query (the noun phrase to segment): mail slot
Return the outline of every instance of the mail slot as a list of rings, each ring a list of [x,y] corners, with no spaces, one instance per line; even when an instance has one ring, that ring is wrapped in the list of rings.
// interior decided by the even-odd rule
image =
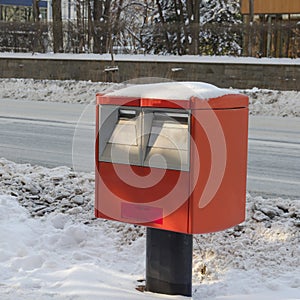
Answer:
[[[146,153],[144,162],[144,166],[153,167],[161,167],[161,158],[164,158],[167,169],[183,170],[187,171],[189,168],[189,124],[190,116],[187,112],[178,110],[177,112],[172,112],[164,110],[149,111],[145,110],[145,119],[149,118],[151,119],[150,126],[145,129],[145,137]]]
[[[97,217],[185,233],[205,233],[221,230],[235,225],[243,221],[245,217],[248,122],[248,100],[247,96],[204,83],[194,82],[167,82],[158,84],[133,85],[107,94],[97,94],[96,117],[96,144],[95,213]]]
[[[99,160],[102,161],[118,163],[126,163],[136,165],[140,165],[140,119],[140,110],[135,108],[127,109],[107,105],[102,108],[100,112],[101,114],[101,120],[105,120],[105,122],[101,124],[101,131],[99,147]]]

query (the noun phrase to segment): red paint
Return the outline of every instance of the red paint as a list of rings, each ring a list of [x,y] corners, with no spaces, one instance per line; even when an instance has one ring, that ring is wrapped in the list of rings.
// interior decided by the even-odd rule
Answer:
[[[225,229],[242,222],[245,218],[246,190],[248,126],[248,96],[236,94],[203,100],[193,96],[188,100],[140,99],[132,97],[109,97],[97,94],[97,104],[106,105],[118,105],[175,109],[185,109],[191,112],[190,132],[194,142],[190,145],[190,171],[169,170],[104,162],[99,162],[98,133],[96,133],[96,144],[95,213],[96,217],[152,227],[185,233],[207,233]],[[209,184],[214,183],[210,177],[213,172],[218,172],[218,165],[214,164],[216,158],[220,154],[226,155],[222,177],[217,189],[210,200],[202,207],[199,203]],[[222,133],[224,143],[221,148],[215,143],[218,138],[218,125]],[[162,178],[152,186],[147,187],[148,175],[157,178]],[[97,105],[96,129],[99,125],[99,105]],[[135,176],[139,176],[140,183],[135,187]],[[196,166],[197,161],[201,164],[199,175]],[[126,174],[126,178],[120,178],[120,173]],[[218,151],[226,151],[219,154]],[[176,209],[170,209],[170,205]]]
[[[124,202],[125,203],[121,203],[121,217],[125,219],[128,219],[129,222],[146,222],[150,219],[153,220],[153,223],[158,224],[163,224],[163,209],[158,207],[153,207],[149,205],[128,203]]]
[[[96,103],[98,104],[105,105],[109,105],[128,106],[140,106],[140,99],[135,97],[110,97],[99,95],[97,95],[96,98]]]
[[[149,107],[164,108],[183,109],[189,109],[190,107],[190,101],[188,100],[172,100],[158,99],[154,99],[142,98],[141,101],[141,107]]]

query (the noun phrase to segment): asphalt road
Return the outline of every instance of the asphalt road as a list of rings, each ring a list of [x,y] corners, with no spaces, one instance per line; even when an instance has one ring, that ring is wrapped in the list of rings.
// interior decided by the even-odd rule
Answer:
[[[94,119],[95,115],[93,105],[69,104],[44,102],[7,100],[1,99],[0,104],[0,156],[18,163],[28,163],[52,167],[64,165],[72,167],[77,171],[94,171]],[[278,196],[300,199],[300,119],[258,116],[251,116],[249,126],[248,182],[247,180],[247,189],[253,194],[265,196]]]

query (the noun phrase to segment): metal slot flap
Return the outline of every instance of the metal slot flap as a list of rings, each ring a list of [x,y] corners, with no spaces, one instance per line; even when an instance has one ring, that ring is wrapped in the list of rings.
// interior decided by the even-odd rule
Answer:
[[[100,155],[100,160],[110,162],[132,164],[140,164],[139,133],[140,122],[138,117],[139,115],[139,111],[131,109],[118,109],[118,118],[115,124],[101,156]],[[100,138],[101,136],[101,130],[105,130],[105,128],[100,129]],[[111,123],[106,125],[111,126]]]
[[[166,148],[171,149],[188,150],[188,115],[180,114],[176,114],[173,118],[173,114],[154,113],[154,117],[152,125],[148,147]]]
[[[137,122],[136,118],[137,112],[134,110],[130,110],[120,109],[119,111],[117,124],[116,125],[109,140],[109,143],[119,144],[126,145],[137,145]]]
[[[136,118],[137,114],[137,111],[136,110],[124,109],[119,109],[119,119],[126,119],[124,120],[132,119]]]
[[[136,123],[135,121],[131,122],[129,121],[119,120],[115,127],[111,136],[108,142],[111,143],[115,144],[130,145],[137,145],[137,132]]]
[[[164,160],[167,169],[185,170],[189,169],[189,117],[188,113],[169,113],[155,112],[151,126],[150,135],[147,146],[145,162],[145,165],[153,167],[161,167]]]

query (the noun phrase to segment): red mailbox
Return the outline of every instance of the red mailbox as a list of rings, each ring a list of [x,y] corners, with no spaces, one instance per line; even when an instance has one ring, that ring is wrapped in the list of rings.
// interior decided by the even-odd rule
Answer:
[[[103,95],[97,93],[96,120],[96,172],[95,213],[96,217],[136,224],[185,233],[207,233],[225,229],[242,222],[245,218],[248,124],[248,97],[229,90],[221,89],[209,84],[196,82],[168,82],[154,84],[134,85]]]

